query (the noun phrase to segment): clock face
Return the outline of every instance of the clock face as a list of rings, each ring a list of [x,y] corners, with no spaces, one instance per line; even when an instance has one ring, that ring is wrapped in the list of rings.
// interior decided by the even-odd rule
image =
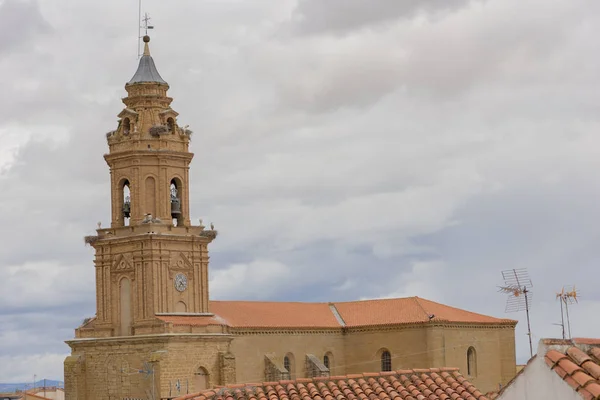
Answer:
[[[174,283],[177,291],[182,292],[187,288],[187,279],[186,275],[182,273],[178,273],[175,277]]]

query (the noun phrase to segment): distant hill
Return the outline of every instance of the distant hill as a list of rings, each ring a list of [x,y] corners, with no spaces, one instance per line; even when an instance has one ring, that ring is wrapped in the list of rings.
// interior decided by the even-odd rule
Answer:
[[[27,383],[0,383],[0,393],[8,393],[30,389],[33,387],[33,382],[29,382]],[[60,387],[64,388],[64,382],[60,381],[47,379],[44,382],[44,378],[40,380],[36,380],[35,387],[43,387],[44,385],[47,387]]]

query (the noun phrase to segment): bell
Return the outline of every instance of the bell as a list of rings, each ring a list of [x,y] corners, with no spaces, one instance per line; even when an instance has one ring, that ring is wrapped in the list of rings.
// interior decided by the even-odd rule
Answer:
[[[171,199],[171,214],[172,218],[178,218],[181,214],[181,207],[179,198],[173,197]]]
[[[126,201],[123,205],[123,215],[125,218],[129,218],[130,216],[130,202]]]

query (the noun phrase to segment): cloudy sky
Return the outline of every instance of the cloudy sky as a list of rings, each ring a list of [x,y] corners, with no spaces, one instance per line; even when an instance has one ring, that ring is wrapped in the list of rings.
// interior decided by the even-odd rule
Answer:
[[[600,51],[600,2],[569,0],[403,0],[304,0],[250,1],[145,0],[153,25],[151,50],[161,75],[169,82],[180,124],[194,129],[191,200],[192,218],[213,221],[220,235],[211,248],[211,298],[324,301],[413,295],[504,318],[505,296],[496,292],[503,269],[527,267],[535,285],[531,321],[534,339],[560,336],[560,308],[554,294],[564,285],[576,285],[583,299],[571,309],[572,335],[600,337],[598,274],[600,251]],[[137,0],[0,0],[0,226],[0,381],[29,381],[33,376],[62,379],[62,362],[69,349],[62,341],[73,337],[73,329],[95,312],[93,250],[83,244],[82,236],[93,233],[98,221],[109,224],[109,173],[102,156],[107,150],[105,132],[115,129],[125,85],[137,67]],[[520,321],[516,332],[518,362],[529,357],[524,313],[507,315]]]

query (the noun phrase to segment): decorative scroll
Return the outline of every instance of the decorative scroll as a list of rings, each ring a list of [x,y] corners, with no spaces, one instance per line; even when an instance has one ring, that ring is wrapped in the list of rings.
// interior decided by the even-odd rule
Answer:
[[[133,265],[131,264],[131,260],[124,256],[126,255],[121,255],[116,258],[116,260],[112,266],[112,270],[115,271],[120,272],[133,271]]]
[[[182,252],[178,252],[171,260],[170,265],[170,269],[176,271],[181,271],[192,270],[193,266],[189,259],[189,256]]]

